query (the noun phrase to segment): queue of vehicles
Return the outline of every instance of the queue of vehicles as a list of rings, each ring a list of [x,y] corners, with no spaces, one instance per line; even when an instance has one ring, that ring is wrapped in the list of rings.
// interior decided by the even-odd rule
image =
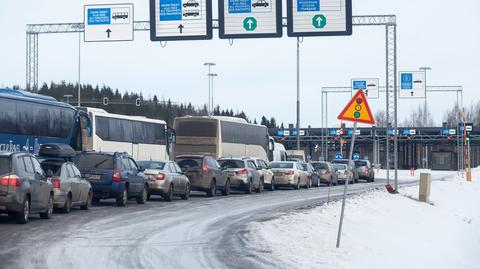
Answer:
[[[39,213],[42,218],[50,218],[54,210],[65,213],[77,206],[85,210],[102,199],[115,199],[116,206],[126,206],[128,200],[134,200],[139,204],[144,204],[155,194],[171,202],[176,195],[185,200],[189,199],[190,191],[203,191],[210,198],[219,192],[223,195],[229,195],[231,190],[241,191],[246,193],[261,192],[266,188],[272,191],[281,187],[302,188],[318,187],[322,183],[334,185],[341,181],[355,182],[361,177],[369,181],[375,178],[369,161],[351,163],[350,168],[338,159],[332,164],[324,162],[305,163],[304,154],[296,151],[292,159],[281,143],[277,143],[270,137],[265,126],[251,124],[242,119],[227,117],[213,117],[191,116],[175,118],[173,129],[168,128],[164,121],[141,117],[112,114],[97,108],[75,108],[50,97],[19,91],[0,88],[0,149],[0,172],[0,213],[8,213],[19,223],[27,223],[30,214]]]

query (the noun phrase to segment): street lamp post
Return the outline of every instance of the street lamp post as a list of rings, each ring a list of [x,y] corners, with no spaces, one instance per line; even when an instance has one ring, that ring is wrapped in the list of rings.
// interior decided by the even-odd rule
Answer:
[[[208,73],[210,74],[206,74],[211,78],[211,108],[210,106],[211,115],[213,115],[214,107],[214,77],[216,77],[219,75],[215,73]]]
[[[427,98],[427,91],[425,91],[424,108],[424,124],[426,128],[427,126],[428,117]],[[427,86],[427,71],[432,70],[430,67],[427,66],[421,67],[418,69],[424,71],[425,75],[425,89]],[[429,169],[428,168],[428,145],[425,145],[425,168]]]
[[[208,74],[207,73],[208,79],[208,109],[206,110],[210,110],[211,106],[210,101],[211,103],[211,76],[209,74],[211,74],[211,67],[216,65],[215,63],[211,62],[208,62],[204,63],[204,66],[208,66]],[[210,111],[207,111],[208,115],[210,115]]]

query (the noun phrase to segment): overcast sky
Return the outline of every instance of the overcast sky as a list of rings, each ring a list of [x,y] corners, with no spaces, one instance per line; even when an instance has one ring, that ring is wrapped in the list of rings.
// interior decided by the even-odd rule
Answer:
[[[263,39],[235,40],[232,47],[227,40],[220,40],[215,29],[213,41],[168,42],[166,48],[150,41],[148,32],[136,32],[134,42],[100,43],[82,43],[82,83],[105,84],[121,90],[141,92],[147,97],[153,94],[179,102],[191,102],[195,105],[201,105],[207,102],[208,84],[204,62],[213,61],[218,65],[212,70],[219,74],[214,86],[216,104],[236,110],[243,110],[250,116],[258,119],[261,115],[274,116],[278,122],[295,123],[296,73],[296,39],[287,37],[284,28],[284,37],[279,39]],[[480,15],[480,0],[459,0],[455,1],[437,0],[353,0],[353,15],[372,15],[397,14],[398,32],[398,70],[416,70],[422,66],[430,66],[427,85],[462,85],[464,89],[464,105],[480,100],[479,88],[477,83],[480,73]],[[385,27],[354,27],[352,37],[325,37],[305,38],[301,46],[301,100],[302,126],[320,126],[320,88],[326,86],[349,86],[351,77],[379,77],[381,85],[385,85]],[[2,0],[0,11],[0,86],[25,85],[25,24],[38,23],[83,22],[83,4],[131,2],[135,4],[135,20],[149,20],[149,0],[116,1],[34,0]],[[78,34],[47,34],[39,37],[39,83],[57,81],[77,82]],[[446,108],[455,105],[455,93],[428,95],[429,108],[433,111],[435,121],[440,125]],[[338,125],[336,117],[351,95],[332,95],[329,99],[329,125]],[[423,101],[418,100],[399,100],[399,122]],[[385,108],[385,96],[370,102],[374,112]],[[213,1],[214,18],[217,18],[217,2]]]

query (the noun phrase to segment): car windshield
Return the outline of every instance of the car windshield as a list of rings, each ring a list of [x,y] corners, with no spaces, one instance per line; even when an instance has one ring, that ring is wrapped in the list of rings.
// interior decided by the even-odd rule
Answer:
[[[113,169],[114,167],[114,157],[110,155],[100,154],[80,154],[77,159],[75,163],[80,169]]]
[[[199,168],[201,167],[202,159],[200,158],[178,158],[177,157],[176,162],[180,167],[182,169],[186,169]]]
[[[61,164],[59,163],[54,163],[42,162],[41,165],[44,171],[46,172],[50,170],[54,176],[60,176],[61,170]]]
[[[356,167],[367,166],[367,162],[365,161],[355,161],[355,165]]]
[[[234,168],[232,169],[239,168],[245,168],[245,165],[243,161],[237,160],[218,160],[218,162],[223,169],[227,169]]]
[[[136,163],[140,166],[142,166],[146,169],[152,169],[159,170],[163,170],[165,166],[165,162],[146,161],[145,161],[139,161]]]
[[[332,167],[338,170],[345,170],[347,169],[347,165],[343,164],[332,164]]]
[[[312,166],[315,167],[313,168],[317,170],[320,169],[328,169],[328,165],[325,163],[312,163]]]
[[[284,169],[293,168],[293,163],[291,162],[274,162],[270,164],[270,168],[277,168]]]
[[[0,157],[0,175],[2,175],[7,174],[11,172],[11,162],[9,157]]]

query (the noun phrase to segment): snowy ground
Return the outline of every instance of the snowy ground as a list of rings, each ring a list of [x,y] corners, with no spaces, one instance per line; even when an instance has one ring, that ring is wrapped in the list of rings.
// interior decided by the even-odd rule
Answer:
[[[248,246],[259,253],[269,252],[280,268],[392,268],[480,268],[480,264],[477,260],[480,252],[480,169],[475,169],[473,182],[467,182],[456,173],[432,172],[432,178],[439,180],[432,182],[430,204],[418,202],[418,186],[400,188],[400,195],[391,195],[382,190],[368,192],[348,199],[346,206],[346,213],[340,250],[335,248],[336,239],[341,202],[335,202],[318,208],[286,215],[269,221],[252,223],[248,228],[251,234]]]

